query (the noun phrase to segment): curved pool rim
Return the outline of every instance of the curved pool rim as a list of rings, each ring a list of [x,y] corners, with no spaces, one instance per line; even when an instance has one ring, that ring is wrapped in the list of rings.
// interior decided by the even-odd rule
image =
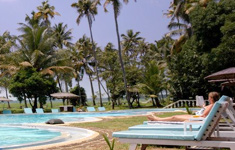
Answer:
[[[29,124],[25,124],[17,127],[22,128],[36,128],[42,130],[47,130],[55,132],[60,132],[61,134],[60,136],[54,137],[54,138],[42,141],[26,143],[24,144],[18,144],[7,146],[0,146],[0,148],[1,150],[10,149],[18,149],[22,150],[26,148],[33,149],[35,149],[43,147],[51,147],[61,145],[61,144],[64,145],[67,143],[77,142],[81,142],[87,139],[95,137],[99,135],[97,132],[90,130],[81,128],[73,127],[61,126],[57,125]],[[13,126],[16,127],[18,126]],[[82,133],[82,137],[81,135]]]

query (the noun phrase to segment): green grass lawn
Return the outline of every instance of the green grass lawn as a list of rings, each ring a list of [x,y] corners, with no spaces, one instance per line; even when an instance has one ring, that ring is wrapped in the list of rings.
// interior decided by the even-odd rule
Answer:
[[[119,131],[128,129],[128,127],[141,124],[145,121],[147,120],[146,116],[134,116],[136,117],[119,118],[107,119],[101,120],[103,121],[84,123],[77,123],[71,124],[71,126],[83,128],[94,129],[100,129],[107,130],[111,132]],[[119,142],[117,138],[116,140],[115,146],[115,150],[128,150],[129,144],[124,144]],[[156,116],[162,117],[166,117],[174,115],[186,114],[187,113],[179,112],[167,112],[165,113],[160,113]],[[184,148],[182,147],[161,147],[161,150],[165,150],[169,149],[174,150]],[[151,146],[147,148],[150,149],[159,149],[160,147]],[[105,146],[101,147],[102,150],[108,150],[107,147],[107,145],[103,145]],[[140,147],[137,148],[140,149]]]

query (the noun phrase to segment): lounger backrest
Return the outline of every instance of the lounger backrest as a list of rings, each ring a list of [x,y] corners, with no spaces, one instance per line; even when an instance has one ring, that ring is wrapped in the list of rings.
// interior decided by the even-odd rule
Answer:
[[[27,114],[32,114],[33,113],[31,108],[24,108],[24,112]]]
[[[228,102],[229,106],[228,104],[228,108],[227,111],[223,113],[224,118],[225,117],[228,117],[228,113],[232,113],[230,114],[235,115],[235,111],[233,107],[233,102],[231,98],[228,98],[224,99],[220,99],[219,102]],[[235,117],[234,115],[233,119]]]
[[[98,110],[101,111],[105,111],[105,107],[98,107]]]
[[[58,113],[60,111],[57,109],[51,109],[52,113]]]
[[[91,112],[96,111],[94,107],[87,107],[87,111]]]
[[[227,108],[228,104],[227,102],[223,102],[219,101],[217,102],[216,102],[208,115],[205,120],[203,125],[198,132],[198,133],[195,137],[196,140],[198,141],[202,140],[206,140],[208,136],[209,137],[210,137],[218,123],[221,117],[221,115],[225,110]],[[229,97],[225,96],[223,96],[219,99],[226,99]]]
[[[44,112],[42,108],[41,108],[36,108],[36,112],[39,114],[45,113]]]
[[[12,114],[11,110],[3,110],[3,114]]]

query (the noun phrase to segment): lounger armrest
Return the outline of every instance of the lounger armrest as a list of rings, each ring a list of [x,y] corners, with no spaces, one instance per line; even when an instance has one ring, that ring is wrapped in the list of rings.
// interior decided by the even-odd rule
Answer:
[[[204,121],[206,119],[202,117],[198,117],[196,118],[189,118],[189,121]]]

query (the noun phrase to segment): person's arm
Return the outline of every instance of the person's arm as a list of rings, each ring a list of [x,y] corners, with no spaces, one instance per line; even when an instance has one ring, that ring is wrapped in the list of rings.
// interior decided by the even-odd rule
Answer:
[[[206,117],[209,113],[213,106],[212,103],[210,106],[209,104],[206,108],[205,106],[205,109],[202,115],[200,116],[202,117]]]

